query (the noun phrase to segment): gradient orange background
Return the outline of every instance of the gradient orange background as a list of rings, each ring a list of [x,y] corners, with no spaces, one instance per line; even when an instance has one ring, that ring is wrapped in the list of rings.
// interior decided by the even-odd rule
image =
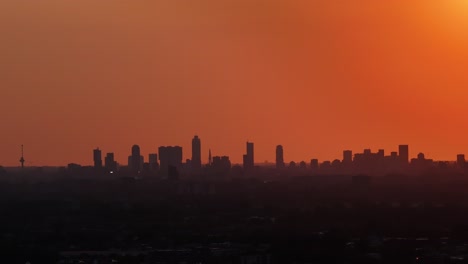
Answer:
[[[25,144],[27,165],[64,165],[70,162],[92,164],[92,148],[99,147],[105,152],[115,152],[117,160],[125,165],[132,144],[139,144],[145,156],[161,145],[180,145],[184,147],[184,158],[189,158],[191,139],[196,133],[202,138],[203,158],[211,147],[214,155],[229,155],[234,162],[240,163],[247,139],[255,142],[256,161],[274,160],[275,145],[284,144],[286,161],[339,158],[343,149],[385,148],[387,152],[396,150],[398,144],[410,144],[411,157],[422,151],[430,158],[454,160],[457,153],[468,153],[468,126],[466,115],[468,108],[468,0],[394,0],[390,1],[310,0],[86,0],[75,1],[54,0],[0,0],[0,7],[0,165],[19,165],[19,145]]]

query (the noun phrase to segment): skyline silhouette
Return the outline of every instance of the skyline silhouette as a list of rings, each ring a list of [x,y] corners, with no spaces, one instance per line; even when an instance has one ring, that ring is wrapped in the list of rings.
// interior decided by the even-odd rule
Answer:
[[[175,0],[120,1],[0,0],[0,213],[0,243],[2,264],[94,263],[113,264],[379,264],[468,263],[468,121],[468,0],[331,0]]]
[[[343,157],[338,155],[330,159],[320,159],[315,156],[312,151],[309,157],[298,159],[287,159],[287,149],[285,150],[283,145],[276,145],[276,149],[271,152],[272,159],[253,161],[257,159],[254,153],[254,142],[247,141],[247,147],[244,154],[239,157],[233,156],[226,153],[216,153],[212,156],[223,156],[230,157],[232,163],[245,166],[247,161],[248,166],[267,164],[278,164],[279,161],[282,165],[279,167],[284,167],[290,162],[310,161],[311,159],[315,159],[320,163],[341,159],[342,162],[352,162],[355,158],[355,154],[357,150],[350,150],[346,149],[342,150]],[[191,161],[191,166],[195,169],[200,169],[202,165],[209,165],[209,155],[211,158],[211,147],[206,151],[208,155],[203,155],[201,139],[196,134],[192,140],[190,148],[185,148],[181,146],[173,146],[178,148],[178,154],[173,154],[179,157],[181,163],[184,161]],[[141,171],[144,161],[149,161],[150,158],[145,159],[145,155],[141,153],[140,145],[134,144],[132,148],[132,152],[127,161],[115,159],[116,153],[109,150],[104,158],[110,165],[116,162],[120,164],[131,164],[138,163],[138,165],[129,165],[130,167],[134,166],[134,171]],[[6,167],[17,167],[28,166],[32,167],[51,166],[63,166],[71,162],[86,165],[91,165],[99,167],[103,166],[103,155],[102,151],[99,147],[93,150],[93,159],[87,162],[82,163],[74,161],[69,161],[65,164],[60,165],[48,164],[28,164],[25,160],[23,152],[24,145],[20,145],[21,148],[19,164],[6,165]],[[397,158],[408,163],[414,158],[418,158],[423,152],[414,151],[416,154],[411,155],[407,145],[400,144],[397,151],[390,152],[391,156],[403,153],[403,155]],[[151,157],[152,160],[158,160],[158,154],[153,153],[159,151],[160,154],[162,149],[174,147],[164,147],[160,146],[151,150],[146,151],[146,157]],[[464,158],[465,153],[455,153],[451,159],[431,159],[435,161],[456,162]],[[361,149],[366,153],[370,153],[373,149],[368,147]],[[385,152],[385,149],[379,148],[379,152]],[[125,154],[118,154],[119,157]],[[29,157],[29,159],[34,159],[34,157]],[[202,157],[208,157],[206,160]],[[0,164],[5,167],[5,164]]]
[[[127,147],[138,142],[144,152],[162,145],[180,144],[185,150],[190,148],[189,138],[196,133],[204,136],[204,145],[219,153],[229,153],[235,163],[242,163],[243,142],[250,139],[256,143],[256,161],[275,160],[270,148],[280,143],[287,148],[287,160],[306,160],[312,151],[319,160],[330,160],[344,149],[389,148],[404,142],[438,160],[447,160],[468,148],[468,125],[465,120],[468,82],[465,71],[468,67],[468,21],[459,0],[435,1],[383,1],[363,0],[359,5],[347,0],[328,1],[250,0],[226,1],[205,0],[198,6],[187,0],[181,0],[180,4],[167,0],[146,1],[129,8],[118,1],[109,2],[40,0],[24,4],[20,1],[1,1],[0,6],[0,31],[4,32],[0,57],[5,58],[0,66],[2,98],[0,109],[3,130],[0,139],[0,164],[15,167],[19,158],[18,145],[25,144],[26,165],[63,165],[72,160],[83,164],[89,162],[88,153],[90,148],[112,149],[119,161],[125,160]],[[202,158],[208,156],[204,148]]]
[[[89,154],[85,157],[75,160],[69,159],[65,160],[62,156],[57,156],[57,160],[62,159],[61,163],[54,162],[48,163],[44,163],[38,162],[41,156],[41,152],[29,153],[22,157],[21,146],[28,147],[24,145],[19,145],[16,152],[12,153],[6,160],[0,160],[0,166],[14,167],[21,166],[21,160],[26,159],[23,166],[63,166],[71,162],[75,162],[86,165],[92,165],[95,161],[89,159]],[[342,151],[351,148],[345,148],[336,151],[336,154],[327,156],[329,158],[321,158],[312,151],[307,155],[295,158],[290,158],[292,155],[287,150],[287,146],[283,144],[272,143],[273,148],[280,146],[286,148],[283,152],[283,158],[286,164],[291,161],[299,162],[300,161],[308,160],[312,157],[321,161],[332,160],[340,157]],[[457,161],[457,155],[465,154],[462,148],[460,152],[453,153],[449,156],[444,155],[445,158],[436,158],[442,156],[433,151],[416,151],[407,155],[408,161],[412,158],[416,158],[418,153],[424,153],[437,161],[446,161],[453,162]],[[275,163],[278,157],[274,150],[270,151],[263,146],[256,153],[256,157],[255,164],[270,163]],[[214,155],[220,154],[230,156],[234,164],[243,164],[243,156],[246,152],[245,149],[239,151],[238,156],[231,153],[220,153],[216,151]],[[193,141],[189,144],[180,144],[183,150],[183,160],[192,159],[194,153],[192,149]],[[127,163],[127,157],[125,153],[115,151],[111,151],[117,158],[112,159],[122,164]],[[205,146],[205,150],[203,153],[200,148],[200,164],[207,164],[209,151],[208,146]],[[368,149],[376,150],[383,149],[395,151],[394,147],[385,148],[371,147],[368,145],[358,145],[361,146],[352,151],[358,151]],[[159,147],[146,147],[146,145],[137,145],[140,146],[145,146],[141,155],[146,156],[150,155],[157,151]],[[107,150],[121,149],[121,147],[115,147],[109,146]],[[99,147],[94,150],[100,150],[103,148]],[[258,157],[260,152],[263,158]]]

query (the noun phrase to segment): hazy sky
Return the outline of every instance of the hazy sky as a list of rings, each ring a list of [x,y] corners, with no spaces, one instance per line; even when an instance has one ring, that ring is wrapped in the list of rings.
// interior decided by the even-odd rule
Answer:
[[[27,165],[65,165],[70,162],[92,164],[92,148],[100,147],[105,152],[115,152],[118,161],[125,164],[132,144],[139,144],[145,156],[161,145],[180,145],[184,147],[184,159],[189,158],[191,138],[196,134],[201,136],[204,162],[211,147],[214,155],[229,155],[234,162],[241,162],[247,140],[255,142],[256,161],[274,161],[275,145],[284,145],[286,161],[340,158],[343,148],[361,152],[363,148],[396,150],[398,144],[410,144],[411,157],[421,152],[434,159],[455,159],[455,154],[468,152],[468,1],[462,0],[397,0],[387,1],[365,0],[154,0],[0,0],[0,165],[18,165],[20,144],[25,144]]]

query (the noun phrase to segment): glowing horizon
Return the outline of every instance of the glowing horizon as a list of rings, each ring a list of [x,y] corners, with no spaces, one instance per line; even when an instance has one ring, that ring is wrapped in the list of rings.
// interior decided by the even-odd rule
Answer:
[[[190,145],[193,135],[198,134],[202,141],[202,158],[207,160],[209,147],[217,155],[228,155],[234,163],[241,163],[247,139],[255,143],[256,162],[273,161],[276,145],[284,145],[286,161],[332,160],[340,157],[344,148],[359,152],[366,148],[394,151],[399,144],[409,144],[412,158],[420,151],[437,160],[454,160],[457,154],[468,153],[468,125],[464,120],[467,112],[468,82],[468,3],[460,0],[437,1],[427,0],[385,2],[365,0],[358,5],[346,0],[326,1],[290,0],[203,0],[196,3],[188,0],[118,1],[7,0],[0,3],[0,30],[2,34],[0,74],[2,132],[0,136],[0,166],[18,166],[20,156],[19,146],[24,143],[26,166],[63,165],[73,162],[85,165],[92,163],[92,149],[99,147],[105,152],[115,152],[117,161],[124,164],[133,144],[139,144],[145,157],[164,145],[181,145],[184,150],[184,158],[190,158]]]

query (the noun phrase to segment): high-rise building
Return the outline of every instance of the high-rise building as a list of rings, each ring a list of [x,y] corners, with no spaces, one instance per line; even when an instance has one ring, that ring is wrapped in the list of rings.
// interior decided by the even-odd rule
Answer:
[[[407,145],[399,145],[399,159],[402,164],[406,164],[405,165],[409,163],[409,146]]]
[[[352,163],[353,159],[353,152],[350,150],[347,150],[343,151],[343,161],[342,159],[343,164],[348,164]]]
[[[151,171],[155,171],[159,169],[158,156],[157,154],[149,154],[149,168]]]
[[[283,168],[285,167],[284,158],[283,146],[279,145],[276,148],[276,166],[278,169]]]
[[[194,170],[197,170],[201,169],[202,165],[201,158],[201,142],[198,136],[195,136],[192,141],[192,152],[191,165]]]
[[[384,165],[385,171],[383,171],[387,174],[395,173],[399,172],[403,172],[405,170],[402,170],[401,163],[399,159],[398,152],[392,152],[391,151],[390,156],[385,156],[384,159]]]
[[[246,143],[247,153],[243,158],[243,163],[244,169],[250,169],[254,168],[254,143],[248,142]]]
[[[411,166],[415,169],[421,172],[424,171],[426,171],[432,168],[433,168],[434,162],[432,159],[426,159],[425,154],[423,153],[419,153],[416,158],[411,159]]]
[[[132,148],[132,156],[140,156],[141,152],[140,154],[140,147],[137,145],[133,145]]]
[[[214,157],[213,158],[213,162],[211,168],[212,172],[219,175],[228,175],[231,169],[231,163],[229,157],[225,156],[219,157],[221,156],[216,156]]]
[[[372,153],[371,149],[364,149],[364,153],[355,153],[353,161],[353,167],[357,172],[367,174],[379,174],[383,171],[384,167],[385,157],[385,153],[383,149],[380,149],[377,153]]]
[[[169,167],[172,167],[178,169],[182,168],[183,161],[182,148],[182,147],[177,146],[171,147],[173,146],[166,146],[168,147],[161,146],[163,147],[159,147],[159,152],[160,170],[163,176],[168,176],[169,171]]]
[[[142,171],[144,160],[143,156],[141,156],[140,149],[141,148],[137,145],[134,145],[132,148],[132,153],[130,157],[129,155],[129,163],[128,165],[130,169],[134,172],[138,173]]]
[[[93,153],[94,167],[97,168],[102,168],[103,164],[102,159],[102,153],[100,149],[98,148],[94,150]]]
[[[105,167],[109,172],[113,172],[117,170],[117,164],[114,157],[114,153],[107,153],[105,159]]]
[[[149,154],[149,160],[148,158],[149,164],[153,164],[158,163],[158,155],[156,154],[153,153]]]

